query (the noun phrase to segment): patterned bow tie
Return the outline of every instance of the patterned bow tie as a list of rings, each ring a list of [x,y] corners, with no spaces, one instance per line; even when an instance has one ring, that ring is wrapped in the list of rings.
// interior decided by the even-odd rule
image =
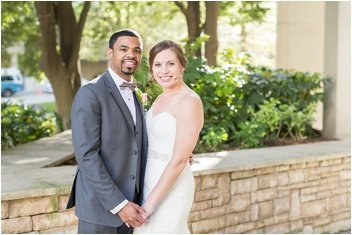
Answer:
[[[121,90],[126,90],[124,89],[128,88],[132,91],[134,91],[137,86],[137,83],[133,83],[123,82],[120,86]]]

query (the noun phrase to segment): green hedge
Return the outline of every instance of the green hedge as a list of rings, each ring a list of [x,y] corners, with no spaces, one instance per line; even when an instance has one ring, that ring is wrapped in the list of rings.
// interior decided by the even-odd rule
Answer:
[[[329,80],[317,73],[309,73],[270,68],[261,66],[253,66],[251,59],[247,54],[241,54],[237,57],[229,53],[224,55],[225,62],[222,66],[208,67],[204,61],[198,58],[189,58],[188,67],[184,75],[184,80],[202,98],[204,109],[205,121],[197,147],[197,152],[216,151],[223,149],[229,146],[243,148],[249,148],[262,146],[268,142],[283,138],[290,138],[294,140],[299,140],[306,136],[314,136],[318,132],[312,129],[313,114],[319,101],[323,101],[323,86]],[[141,85],[141,89],[147,92],[150,97],[148,108],[161,91],[155,82],[145,79],[148,68],[145,61],[136,77]]]
[[[1,103],[1,148],[2,150],[6,149],[11,148],[16,145],[26,143],[44,137],[53,135],[56,131],[56,118],[54,113],[48,112],[47,113],[46,109],[37,108],[31,105],[16,104],[6,103]]]

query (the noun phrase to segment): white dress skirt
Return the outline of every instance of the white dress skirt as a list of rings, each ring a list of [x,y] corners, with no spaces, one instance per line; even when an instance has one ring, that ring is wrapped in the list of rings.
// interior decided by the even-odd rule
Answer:
[[[165,233],[181,234],[190,233],[187,224],[188,216],[192,207],[195,189],[194,177],[190,165],[187,164],[180,176],[161,202],[156,208],[150,217],[149,222],[138,228],[133,229],[135,234],[167,234]],[[149,150],[145,175],[143,204],[158,181],[171,158],[172,158],[176,133],[176,119],[170,114],[166,112],[159,113],[154,118],[151,108],[146,115],[146,120],[148,135]]]

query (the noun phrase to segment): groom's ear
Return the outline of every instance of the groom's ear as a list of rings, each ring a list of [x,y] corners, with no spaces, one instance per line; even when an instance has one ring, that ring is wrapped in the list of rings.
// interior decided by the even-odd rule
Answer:
[[[110,48],[107,50],[107,55],[110,59],[111,58],[113,50]]]

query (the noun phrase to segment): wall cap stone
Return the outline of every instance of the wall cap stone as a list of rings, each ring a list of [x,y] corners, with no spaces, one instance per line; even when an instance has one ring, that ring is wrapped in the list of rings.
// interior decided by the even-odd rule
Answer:
[[[262,148],[241,150],[207,153],[196,155],[192,169],[195,176],[230,172],[268,167],[275,165],[287,165],[317,161],[321,161],[346,157],[351,157],[351,143],[349,138],[345,140],[331,141],[327,141],[316,143],[294,145]]]

